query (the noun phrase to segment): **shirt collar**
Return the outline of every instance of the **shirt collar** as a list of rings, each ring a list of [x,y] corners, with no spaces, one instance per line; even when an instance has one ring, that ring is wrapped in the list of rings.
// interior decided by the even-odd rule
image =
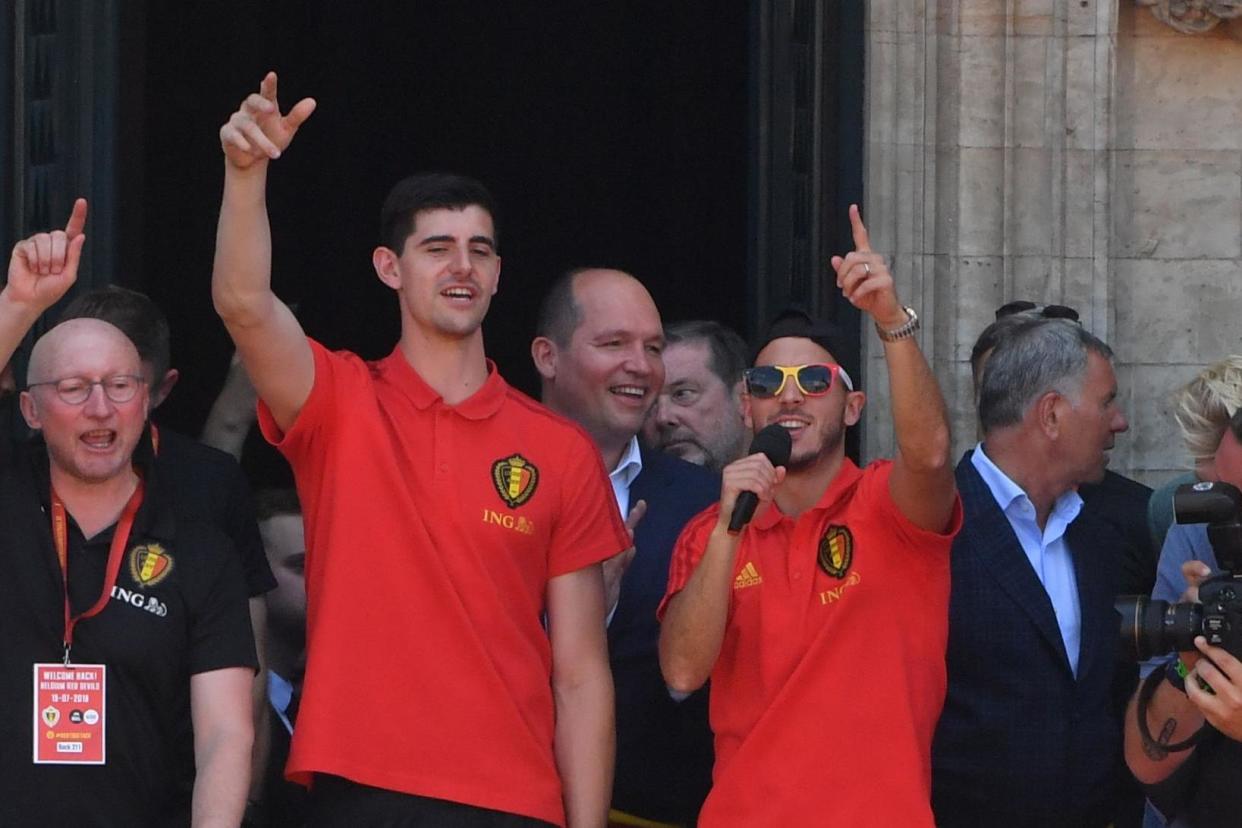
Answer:
[[[829,509],[857,482],[862,473],[849,457],[845,457],[839,470],[814,506],[808,511]],[[753,519],[752,524],[763,531],[773,527],[786,517],[773,501],[764,511]]]
[[[971,455],[971,463],[978,472],[989,489],[1000,508],[1005,512],[1017,501],[1031,502],[1026,492],[986,455],[981,441],[976,446]],[[1082,501],[1077,491],[1070,489],[1058,497],[1052,506],[1052,512],[1065,518],[1066,523],[1072,521],[1081,507]]]
[[[636,436],[633,436],[627,445],[616,466],[609,474],[610,480],[616,485],[622,486],[627,490],[642,470],[642,462],[639,444]]]
[[[268,696],[275,709],[283,714],[287,709],[292,698],[293,687],[290,681],[281,676],[269,668],[268,673]]]
[[[499,374],[495,364],[492,360],[486,359],[487,377],[483,385],[472,395],[458,404],[451,406],[444,404],[441,395],[425,382],[404,357],[398,345],[390,355],[379,362],[378,372],[382,378],[404,392],[419,410],[425,410],[438,403],[468,419],[475,420],[485,419],[497,413],[508,391],[508,385]]]

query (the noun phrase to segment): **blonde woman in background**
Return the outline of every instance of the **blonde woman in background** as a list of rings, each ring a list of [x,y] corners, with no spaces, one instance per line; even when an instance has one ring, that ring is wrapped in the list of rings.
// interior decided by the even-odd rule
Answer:
[[[1242,406],[1242,356],[1232,355],[1206,368],[1177,392],[1174,402],[1174,416],[1193,462],[1193,471],[1174,478],[1155,490],[1149,502],[1148,519],[1154,549],[1161,549],[1173,519],[1172,494],[1178,486],[1199,480],[1216,481],[1215,454],[1231,418]]]

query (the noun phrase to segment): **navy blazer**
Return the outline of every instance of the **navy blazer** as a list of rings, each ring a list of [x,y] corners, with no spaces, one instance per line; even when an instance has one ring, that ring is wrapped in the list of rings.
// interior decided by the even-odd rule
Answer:
[[[720,482],[717,474],[672,456],[642,448],[642,471],[630,486],[630,505],[645,499],[648,509],[635,531],[636,555],[622,581],[619,602],[607,632],[616,695],[617,749],[613,806],[632,814],[659,821],[688,822],[695,817],[710,786],[712,759],[712,738],[707,717],[707,692],[705,688],[679,703],[670,697],[658,664],[659,625],[655,613],[667,587],[670,559],[677,538],[688,520],[720,498]]]
[[[1081,640],[1077,679],[1071,670],[1052,604],[999,505],[966,453],[955,472],[963,504],[964,524],[952,547],[947,697],[933,745],[933,805],[938,826],[1058,826],[1105,826],[1112,820],[1119,777],[1124,771],[1121,754],[1122,691],[1119,681],[1119,618],[1113,607],[1122,571],[1122,539],[1110,525],[1085,508],[1068,528],[1066,538],[1073,555],[1081,612]]]

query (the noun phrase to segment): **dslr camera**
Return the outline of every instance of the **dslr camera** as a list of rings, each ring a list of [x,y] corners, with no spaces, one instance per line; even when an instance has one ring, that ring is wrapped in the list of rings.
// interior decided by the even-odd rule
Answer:
[[[1121,644],[1134,660],[1144,660],[1171,652],[1194,650],[1194,638],[1202,634],[1210,644],[1224,648],[1233,655],[1242,658],[1242,507],[1242,492],[1230,484],[1201,482],[1181,486],[1175,491],[1173,503],[1176,522],[1180,524],[1207,524],[1207,533],[1220,570],[1199,585],[1199,603],[1162,601],[1139,595],[1118,597],[1115,606],[1121,617]]]

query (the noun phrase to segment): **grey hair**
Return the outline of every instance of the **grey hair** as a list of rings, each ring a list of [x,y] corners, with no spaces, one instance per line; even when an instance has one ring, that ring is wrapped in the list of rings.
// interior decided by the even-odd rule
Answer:
[[[1063,319],[1038,318],[1026,321],[1013,330],[998,344],[985,364],[979,392],[979,418],[985,434],[995,429],[1019,423],[1033,403],[1046,393],[1053,392],[1077,399],[1081,392],[1090,352],[1111,361],[1113,353],[1109,346],[1077,324]]]

